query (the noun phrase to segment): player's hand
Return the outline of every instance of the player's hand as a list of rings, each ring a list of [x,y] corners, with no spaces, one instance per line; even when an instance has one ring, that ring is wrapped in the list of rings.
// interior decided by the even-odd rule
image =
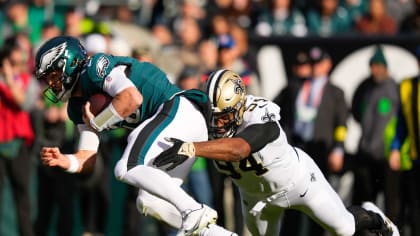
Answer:
[[[343,170],[344,162],[344,155],[342,152],[338,152],[332,151],[334,152],[331,152],[328,158],[328,164],[329,170],[333,172],[333,173],[337,173]]]
[[[392,150],[390,154],[388,162],[389,162],[389,165],[392,170],[396,171],[400,170],[401,164],[401,155],[399,150]]]
[[[59,148],[55,147],[43,147],[41,150],[40,154],[42,163],[47,166],[51,167],[56,166],[60,167],[64,169],[68,169],[70,166],[70,162],[68,158],[60,152]]]
[[[82,117],[85,124],[92,129],[95,130],[93,126],[92,128],[91,121],[94,117],[95,117],[91,111],[90,108],[90,103],[88,100],[83,107],[83,117]]]
[[[171,164],[170,166],[165,169],[167,170],[171,170],[183,163],[187,159],[195,156],[195,148],[193,143],[184,142],[184,141],[174,138],[165,138],[166,141],[174,143],[173,144],[173,146],[164,151],[159,155],[157,156],[153,162],[153,164],[159,167],[169,164]]]

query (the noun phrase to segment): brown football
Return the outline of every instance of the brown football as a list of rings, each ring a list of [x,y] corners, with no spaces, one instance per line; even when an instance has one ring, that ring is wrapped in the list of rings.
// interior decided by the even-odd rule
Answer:
[[[90,103],[90,109],[91,111],[95,116],[107,107],[112,100],[112,97],[109,95],[105,93],[99,93],[92,95],[88,100]]]

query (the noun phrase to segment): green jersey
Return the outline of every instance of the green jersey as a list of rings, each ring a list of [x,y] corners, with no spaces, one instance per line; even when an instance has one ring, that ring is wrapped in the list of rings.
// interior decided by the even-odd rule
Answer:
[[[152,116],[157,110],[160,105],[170,100],[176,94],[181,92],[180,88],[173,84],[167,79],[166,74],[157,67],[152,64],[146,62],[142,62],[130,57],[122,57],[99,53],[90,58],[87,63],[81,74],[79,82],[82,90],[82,97],[73,97],[69,99],[68,113],[70,118],[75,124],[79,124],[83,123],[82,116],[82,112],[83,106],[90,96],[104,91],[103,87],[106,80],[119,79],[110,77],[110,73],[116,66],[125,66],[125,75],[137,88],[143,97],[143,102],[137,111],[121,122],[117,126],[129,128],[134,128],[144,121]]]

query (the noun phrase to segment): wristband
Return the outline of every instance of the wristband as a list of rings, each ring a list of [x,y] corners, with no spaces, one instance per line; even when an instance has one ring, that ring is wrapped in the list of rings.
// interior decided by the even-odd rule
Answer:
[[[183,143],[180,148],[178,152],[178,154],[181,154],[187,156],[189,158],[194,157],[195,155],[195,147],[193,143],[191,142],[187,142],[189,143]]]
[[[97,131],[99,132],[105,129],[107,129],[118,122],[123,120],[123,119],[118,113],[113,106],[111,102],[105,109],[96,116],[89,121],[91,126]]]
[[[80,164],[79,166],[79,162],[77,158],[72,154],[66,154],[65,156],[69,159],[70,163],[69,169],[68,167],[66,170],[66,172],[71,173],[76,173],[78,171]]]

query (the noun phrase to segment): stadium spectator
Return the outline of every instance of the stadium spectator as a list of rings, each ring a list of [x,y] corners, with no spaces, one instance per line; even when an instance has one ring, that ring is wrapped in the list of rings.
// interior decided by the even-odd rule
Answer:
[[[398,29],[399,28],[400,28],[402,20],[415,12],[415,2],[418,0],[384,0],[385,5],[387,13],[395,20]]]
[[[242,28],[246,29],[247,31],[251,31],[255,28],[257,17],[260,13],[260,10],[256,1],[250,0],[232,0],[230,5],[227,9],[226,14],[228,20],[232,23],[238,25]]]
[[[399,32],[403,34],[407,34],[420,35],[420,0],[416,0],[415,2],[415,6],[414,11],[412,14],[406,16],[402,21],[400,26],[400,30]]]
[[[383,193],[385,197],[384,206],[385,212],[392,221],[398,222],[399,201],[398,194],[399,173],[391,170],[388,164],[388,160],[385,153],[386,147],[384,136],[386,127],[391,120],[397,113],[399,100],[398,93],[398,86],[394,79],[390,75],[388,68],[388,61],[385,56],[382,47],[377,45],[369,61],[370,75],[362,80],[353,94],[351,111],[354,118],[360,125],[362,133],[359,141],[358,150],[352,161],[353,165],[354,181],[353,204],[360,204],[365,201],[377,202],[379,195]]]
[[[241,75],[244,81],[247,88],[255,94],[260,94],[260,82],[258,76],[256,72],[252,70],[248,63],[241,54],[241,52],[234,38],[229,34],[224,34],[218,36],[216,40],[218,47],[218,68],[224,68],[231,69],[235,71]]]
[[[200,59],[200,71],[202,75],[201,82],[201,84],[204,84],[208,74],[217,69],[218,57],[218,53],[217,44],[214,40],[208,39],[204,39],[206,40],[201,41],[199,47],[198,52]]]
[[[293,36],[299,36],[301,37],[306,35],[308,30],[306,25],[306,21],[305,17],[301,11],[297,8],[295,8],[291,0],[272,0],[267,8],[266,8],[259,14],[255,29],[256,34],[263,37],[274,36],[286,35]]]
[[[73,36],[74,37],[79,38],[81,39],[84,33],[83,25],[82,25],[84,17],[84,12],[80,9],[76,7],[69,7],[64,13],[64,22],[63,35]]]
[[[286,134],[290,137],[292,136],[294,124],[294,115],[296,111],[296,104],[295,102],[299,91],[304,82],[312,77],[312,64],[307,51],[298,51],[295,56],[293,62],[291,63],[290,76],[287,81],[288,81],[287,86],[281,90],[277,96],[272,101],[281,107],[280,113],[282,118],[280,122]]]
[[[179,48],[179,52],[178,59],[183,62],[183,68],[188,65],[199,67],[200,63],[200,59],[198,53],[198,47],[200,42],[202,38],[202,33],[198,23],[195,19],[190,18],[186,18],[181,20],[175,34],[177,37],[177,44]],[[182,70],[178,77],[182,75]]]
[[[391,151],[389,159],[390,165],[393,170],[400,170],[403,166],[405,161],[409,163],[407,170],[401,173],[401,189],[400,193],[402,198],[401,205],[402,212],[399,216],[400,224],[403,227],[407,225],[412,235],[420,235],[420,226],[417,220],[420,216],[420,190],[418,186],[420,179],[420,163],[419,146],[420,142],[419,107],[419,93],[418,89],[420,82],[420,75],[419,74],[410,78],[404,79],[400,84],[399,97],[400,95],[400,105],[397,118],[396,133],[391,145]],[[414,51],[417,58],[418,65],[420,69],[420,45]],[[407,152],[403,154],[405,142],[409,146]],[[408,155],[408,161],[404,158]]]
[[[368,12],[358,19],[355,26],[358,32],[362,34],[369,35],[394,35],[398,30],[396,22],[388,13],[384,4],[384,0],[370,0],[369,5]]]
[[[348,12],[353,22],[354,22],[367,12],[368,8],[368,4],[369,0],[340,0],[339,2],[340,6],[344,7]]]
[[[29,152],[34,140],[34,135],[29,113],[30,107],[26,107],[27,99],[32,96],[27,95],[29,85],[34,78],[28,72],[23,49],[18,44],[16,38],[13,36],[6,39],[4,44],[0,51],[0,61],[1,65],[0,76],[0,152],[0,196],[3,196],[3,192],[7,177],[10,182],[16,209],[16,215],[19,235],[26,236],[34,236],[31,217],[31,213],[33,209],[30,199],[30,178],[32,171],[32,161],[30,158]]]
[[[307,12],[306,16],[307,18],[306,22],[307,22],[309,34],[313,35],[326,37],[339,34],[350,33],[352,30],[352,19],[346,9],[342,7],[338,4],[338,0],[319,0],[316,8],[313,8]]]

